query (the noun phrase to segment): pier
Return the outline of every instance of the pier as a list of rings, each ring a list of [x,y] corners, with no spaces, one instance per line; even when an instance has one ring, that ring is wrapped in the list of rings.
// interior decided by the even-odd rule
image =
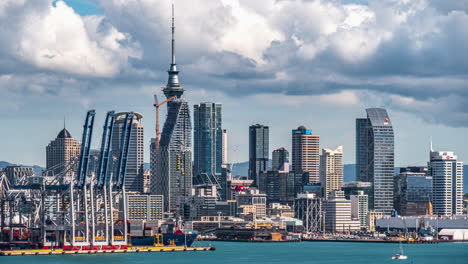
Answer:
[[[84,254],[99,254],[122,253],[129,253],[152,252],[181,252],[192,251],[190,252],[199,251],[212,251],[217,250],[213,247],[152,247],[146,247],[142,248],[115,249],[111,250],[64,250],[60,249],[56,250],[50,249],[41,249],[19,250],[10,250],[0,251],[0,256],[13,256],[36,255],[61,255]]]

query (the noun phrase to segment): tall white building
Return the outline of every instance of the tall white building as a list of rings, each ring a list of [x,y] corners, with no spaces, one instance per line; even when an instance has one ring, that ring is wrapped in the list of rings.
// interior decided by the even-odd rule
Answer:
[[[343,147],[339,146],[336,150],[327,149],[327,148],[322,149],[322,154],[320,157],[320,181],[324,191],[324,196],[327,200],[330,192],[335,190],[340,191],[343,183]]]
[[[361,228],[366,227],[368,227],[367,215],[369,210],[368,209],[368,195],[365,195],[363,191],[358,191],[358,195],[352,195],[350,196],[351,202],[351,217],[354,219],[359,219]]]
[[[333,232],[337,232],[360,231],[360,222],[356,219],[352,219],[351,212],[351,201],[345,199],[344,191],[332,191],[329,195],[329,199],[324,202],[325,226],[326,231]]]
[[[136,117],[132,123],[132,128],[127,164],[125,182],[125,190],[132,192],[143,192],[144,186],[143,166],[144,160],[144,128],[141,121],[142,115],[135,112]],[[121,152],[121,142],[123,130],[124,129],[126,112],[117,113],[112,138],[112,155],[117,159]]]
[[[463,203],[462,199],[463,193],[463,162],[457,162],[457,157],[453,152],[443,151],[433,151],[431,148],[430,157],[430,161],[428,164],[429,175],[433,177],[433,192],[432,196],[433,206],[433,211],[435,215],[461,215],[463,212]]]
[[[228,164],[228,134],[226,129],[222,129],[222,164]]]

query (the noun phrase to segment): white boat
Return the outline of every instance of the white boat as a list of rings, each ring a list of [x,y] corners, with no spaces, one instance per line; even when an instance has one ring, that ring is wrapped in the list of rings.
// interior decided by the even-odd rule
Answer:
[[[397,254],[393,256],[392,255],[392,259],[399,259],[403,260],[407,259],[407,256],[401,254]]]
[[[396,255],[392,256],[392,259],[405,260],[407,259],[407,256],[404,255],[403,250],[402,244],[400,240],[400,253],[398,254],[394,254]]]

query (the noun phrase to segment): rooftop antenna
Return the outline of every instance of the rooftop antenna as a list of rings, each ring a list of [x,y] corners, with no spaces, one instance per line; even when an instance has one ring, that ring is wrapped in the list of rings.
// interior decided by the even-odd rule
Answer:
[[[64,116],[63,126],[64,124],[63,128],[64,127],[65,130],[66,128],[66,116]]]
[[[172,3],[172,35],[172,64],[175,64],[175,36],[174,38],[175,32],[175,25],[174,4],[174,0]]]
[[[430,138],[430,151],[433,152],[434,151],[433,148],[432,135]]]

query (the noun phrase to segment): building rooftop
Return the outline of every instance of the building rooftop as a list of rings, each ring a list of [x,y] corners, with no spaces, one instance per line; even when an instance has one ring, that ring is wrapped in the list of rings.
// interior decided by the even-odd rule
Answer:
[[[72,137],[68,130],[64,128],[65,129],[61,130],[57,136],[57,138],[72,138]]]

